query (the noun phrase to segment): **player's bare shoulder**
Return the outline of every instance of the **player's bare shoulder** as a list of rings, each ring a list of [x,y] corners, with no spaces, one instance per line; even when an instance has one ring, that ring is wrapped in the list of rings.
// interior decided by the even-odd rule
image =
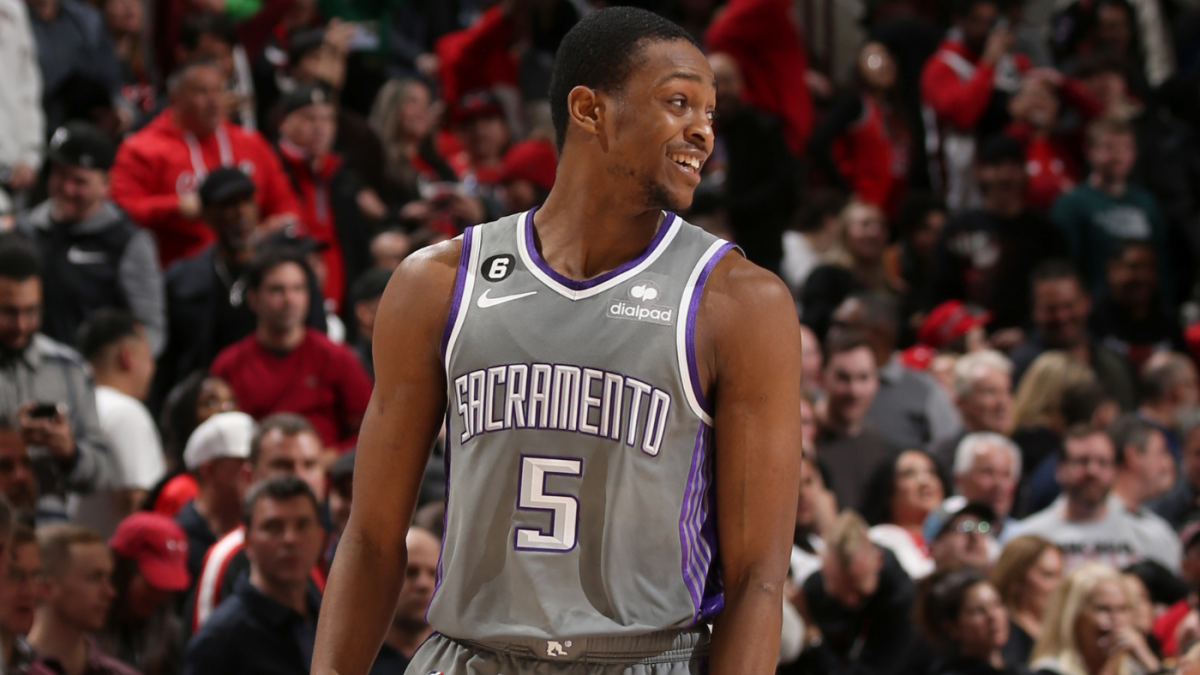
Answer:
[[[390,340],[399,340],[409,345],[422,344],[435,348],[440,347],[440,336],[452,304],[463,245],[461,237],[429,246],[415,252],[406,258],[394,272],[381,300],[377,316],[376,333],[380,332]]]

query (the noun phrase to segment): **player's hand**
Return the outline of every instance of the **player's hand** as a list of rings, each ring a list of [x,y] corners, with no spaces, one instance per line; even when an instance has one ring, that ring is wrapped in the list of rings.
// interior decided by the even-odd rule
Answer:
[[[178,210],[181,216],[188,219],[196,219],[201,215],[202,209],[202,204],[198,194],[193,192],[189,192],[179,196]]]
[[[981,59],[985,62],[991,65],[995,65],[1011,48],[1015,40],[1015,36],[1011,30],[1007,28],[997,28],[989,34]]]
[[[27,445],[45,447],[54,458],[65,461],[75,456],[76,448],[71,427],[60,404],[54,416],[46,418],[33,417],[29,414],[38,403],[30,400],[18,407],[16,416],[22,438]]]

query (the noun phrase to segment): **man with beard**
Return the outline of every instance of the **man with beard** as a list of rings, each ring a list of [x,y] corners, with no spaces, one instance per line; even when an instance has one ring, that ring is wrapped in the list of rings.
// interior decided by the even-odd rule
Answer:
[[[15,520],[27,526],[33,527],[36,515],[36,502],[37,494],[32,461],[27,447],[19,431],[8,426],[4,420],[0,419],[0,492],[13,508]]]
[[[1143,559],[1153,560],[1172,570],[1178,570],[1181,557],[1180,541],[1158,518],[1154,520],[1130,512],[1115,495],[1109,495],[1116,476],[1116,451],[1114,442],[1103,429],[1081,425],[1069,429],[1059,452],[1056,477],[1064,493],[1050,506],[1025,520],[1006,527],[1004,534],[1005,541],[1020,535],[1037,535],[1056,543],[1063,550],[1065,574],[1087,561],[1102,561],[1121,569]]]

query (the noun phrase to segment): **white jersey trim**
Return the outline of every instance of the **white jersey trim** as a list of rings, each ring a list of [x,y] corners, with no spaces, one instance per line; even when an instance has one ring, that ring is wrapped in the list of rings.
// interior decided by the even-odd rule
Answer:
[[[729,242],[717,239],[704,253],[694,267],[685,286],[677,316],[676,335],[677,360],[682,387],[689,407],[706,425],[713,426],[713,418],[702,406],[692,384],[692,374],[687,352],[688,345],[687,324],[688,313],[694,296],[698,292],[702,293],[703,287],[697,288],[697,284],[703,270],[708,264]]]
[[[444,365],[447,373],[451,371],[450,366],[456,342],[470,307],[473,294],[473,289],[478,268],[484,227],[478,226],[471,226],[471,240],[469,244],[466,237],[461,235],[465,245],[470,245],[468,263],[458,312],[455,318],[455,322],[446,345],[444,357]]]

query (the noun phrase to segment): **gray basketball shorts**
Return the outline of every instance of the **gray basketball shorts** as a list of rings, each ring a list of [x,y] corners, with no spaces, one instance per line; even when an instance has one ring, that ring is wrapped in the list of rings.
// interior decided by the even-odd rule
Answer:
[[[708,628],[681,631],[668,631],[633,637],[566,640],[562,642],[530,639],[510,642],[482,642],[454,639],[436,633],[419,648],[406,671],[406,675],[706,675],[709,644]]]

